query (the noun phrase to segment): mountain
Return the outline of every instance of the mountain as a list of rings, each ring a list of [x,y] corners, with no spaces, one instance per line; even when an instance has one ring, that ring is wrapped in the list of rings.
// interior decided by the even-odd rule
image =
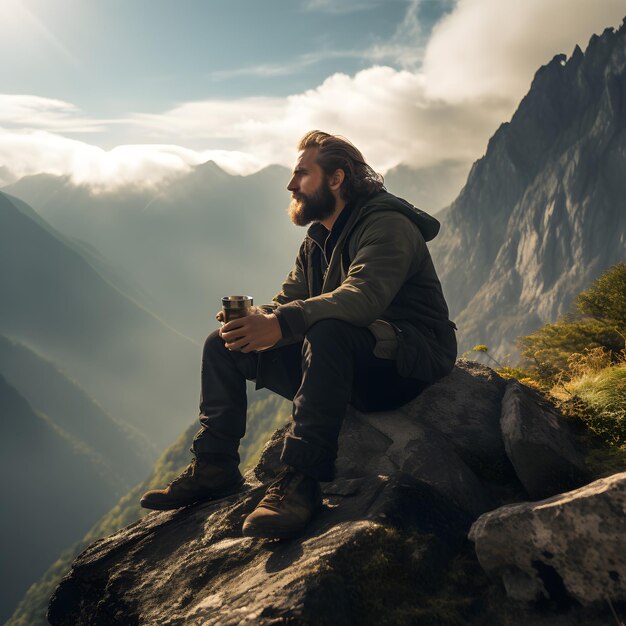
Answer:
[[[88,262],[103,278],[132,299],[139,302],[145,298],[140,286],[129,281],[128,274],[123,268],[115,266],[111,261],[103,256],[97,248],[82,240],[68,237],[51,227],[27,202],[10,194],[6,194],[14,206],[22,213],[27,216],[65,245],[76,252]],[[56,178],[42,175],[44,179],[48,178],[52,181]]]
[[[0,335],[0,373],[5,379],[30,405],[34,410],[46,414],[55,426],[79,442],[99,464],[115,489],[115,493],[119,497],[138,481],[144,478],[150,467],[153,455],[152,448],[146,437],[130,426],[110,416],[74,381],[69,379],[57,366],[25,347]]]
[[[81,540],[68,546],[63,552],[59,551],[57,560],[50,566],[43,576],[32,585],[5,626],[46,626],[45,614],[49,598],[53,591],[69,568],[72,561],[87,545],[100,538],[136,521],[149,512],[139,507],[139,498],[148,489],[161,488],[173,479],[190,461],[189,448],[199,423],[195,422],[186,429],[172,445],[168,447],[155,464],[147,478],[135,486],[110,509],[85,535]],[[274,394],[270,394],[266,389],[249,394],[249,400],[247,432],[241,444],[240,451],[243,469],[249,467],[257,461],[265,444],[275,429],[280,427],[287,421],[291,408],[290,403]]]
[[[77,249],[71,247],[50,227],[46,228],[4,194],[0,192],[0,292],[3,304],[0,308],[0,332],[57,364],[110,414],[140,430],[155,448],[147,452],[150,459],[173,438],[197,411],[199,346],[175,331],[106,280]]]
[[[5,166],[0,166],[0,187],[10,184],[16,181],[17,177]]]
[[[603,271],[626,257],[626,33],[626,20],[618,30],[606,29],[601,36],[593,35],[584,53],[577,46],[568,60],[562,53],[537,71],[530,89],[510,121],[501,125],[489,142],[485,155],[474,164],[460,196],[437,216],[442,223],[440,236],[429,245],[454,318],[460,330],[460,352],[478,344],[488,344],[490,351],[501,356],[511,353],[512,340],[567,312],[575,294],[587,288]]]
[[[416,206],[433,215],[437,214],[441,209],[449,205],[457,196],[466,181],[470,165],[462,161],[448,160],[441,163],[431,166],[415,168],[404,165],[400,165],[388,171],[384,177],[385,185],[392,193],[406,199]]]
[[[84,534],[89,528],[114,502],[123,486],[109,468],[79,440],[62,429],[47,415],[37,411],[0,374],[0,490],[3,500],[2,514],[0,518],[0,583],[2,590],[0,605],[0,621],[4,622],[9,616],[19,599],[54,560],[62,549]]]
[[[88,243],[103,253],[105,258],[115,260],[117,273],[124,275],[133,287],[133,297],[195,341],[202,342],[214,325],[214,315],[221,306],[221,296],[240,293],[251,294],[257,303],[268,302],[279,289],[284,278],[291,269],[304,232],[291,224],[286,211],[290,199],[286,189],[290,171],[280,166],[271,166],[248,177],[229,175],[211,161],[195,168],[188,174],[156,189],[129,188],[96,192],[85,186],[76,186],[68,178],[40,175],[24,178],[4,190],[31,204],[42,217],[66,237]]]

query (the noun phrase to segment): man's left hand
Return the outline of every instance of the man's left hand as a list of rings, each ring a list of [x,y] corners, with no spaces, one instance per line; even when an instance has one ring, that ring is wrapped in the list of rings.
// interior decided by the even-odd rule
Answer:
[[[240,351],[244,353],[269,349],[277,343],[282,337],[282,333],[278,319],[272,314],[253,314],[228,322],[219,330],[219,334],[225,343],[227,349]]]

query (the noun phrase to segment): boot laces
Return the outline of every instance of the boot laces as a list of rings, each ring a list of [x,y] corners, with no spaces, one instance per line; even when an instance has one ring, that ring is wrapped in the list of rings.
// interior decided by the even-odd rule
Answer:
[[[196,466],[196,458],[193,458],[191,462],[180,475],[179,475],[169,484],[172,486],[189,477],[193,477],[195,472]]]
[[[287,495],[289,486],[293,481],[296,476],[296,473],[290,470],[283,470],[278,476],[275,481],[270,484],[263,499],[268,504],[282,501]]]

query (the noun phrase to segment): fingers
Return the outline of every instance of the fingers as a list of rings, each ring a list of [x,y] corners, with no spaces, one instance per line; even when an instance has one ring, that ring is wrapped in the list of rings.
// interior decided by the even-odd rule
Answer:
[[[247,327],[247,321],[245,317],[244,318],[240,318],[232,320],[224,324],[221,330],[225,333],[238,329],[242,328]]]
[[[245,338],[239,338],[233,341],[225,343],[225,347],[230,350],[235,351],[239,350],[243,352],[248,352],[247,348],[252,344],[248,339],[244,337]]]
[[[219,334],[227,343],[243,337],[248,334],[248,329],[244,322],[240,319],[236,319],[222,325],[218,332]]]

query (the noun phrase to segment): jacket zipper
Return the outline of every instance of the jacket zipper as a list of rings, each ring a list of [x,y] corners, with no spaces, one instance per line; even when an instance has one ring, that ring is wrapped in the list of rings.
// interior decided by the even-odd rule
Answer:
[[[326,249],[326,245],[332,233],[332,229],[326,237],[322,251],[326,265],[325,272],[324,270],[323,277],[323,281],[325,281],[327,274],[328,273],[330,264],[325,251]]]
[[[327,256],[325,252],[325,245],[328,240],[328,237],[330,237],[330,232],[325,241],[324,247],[321,246],[313,237],[309,237],[317,246],[320,250],[326,263],[326,268],[323,274],[323,276],[322,280],[324,281],[329,270],[330,265]]]
[[[340,241],[342,246],[354,230],[357,224],[363,216],[362,211],[369,205],[365,204],[359,211],[354,221],[351,225],[349,230],[342,233],[343,237]],[[323,274],[322,281],[324,283],[330,267],[330,263],[325,252],[325,246],[331,233],[330,231],[327,236],[323,247],[312,237],[308,237],[315,243],[320,250],[323,256],[327,266]],[[340,242],[336,242],[335,249]]]

